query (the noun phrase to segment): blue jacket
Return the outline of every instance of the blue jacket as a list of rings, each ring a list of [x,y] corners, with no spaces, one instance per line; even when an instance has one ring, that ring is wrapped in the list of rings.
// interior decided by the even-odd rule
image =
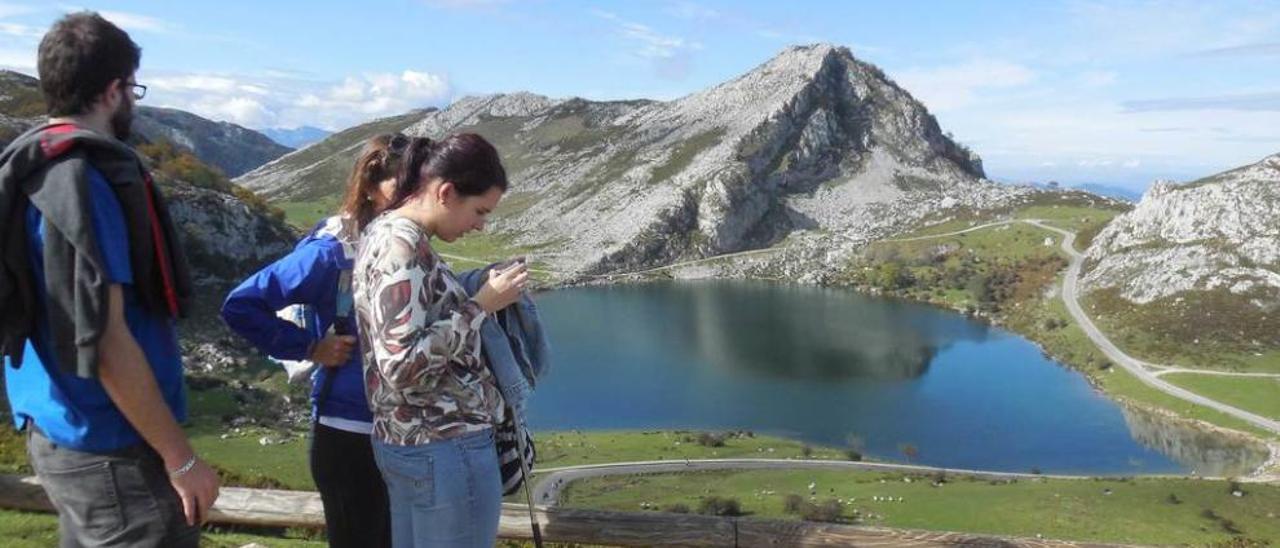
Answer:
[[[339,216],[321,222],[299,242],[291,253],[264,268],[247,279],[230,293],[223,304],[222,317],[228,326],[271,357],[284,360],[305,360],[313,343],[322,338],[332,325],[337,333],[356,334],[356,319],[350,305],[350,290],[339,292],[339,281],[345,270],[348,277],[354,261],[354,248]],[[348,363],[335,368],[317,367],[313,377],[312,395],[313,414],[366,422],[372,421],[364,386],[360,348],[355,348]],[[305,328],[278,316],[277,312],[292,305],[305,305]],[[346,300],[346,315],[334,325],[340,299]],[[326,383],[330,383],[328,395],[321,396]]]
[[[494,374],[496,382],[507,404],[515,413],[522,428],[525,423],[527,402],[538,380],[550,370],[549,344],[541,324],[535,304],[531,298],[524,294],[517,303],[487,316],[481,327],[482,350]],[[484,274],[497,265],[490,265],[485,268],[463,272],[458,277],[465,290],[471,295],[475,295],[488,277]]]

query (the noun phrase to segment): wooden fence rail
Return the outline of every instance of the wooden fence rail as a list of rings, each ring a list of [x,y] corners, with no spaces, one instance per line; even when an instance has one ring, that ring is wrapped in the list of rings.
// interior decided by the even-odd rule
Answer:
[[[646,512],[640,513],[563,509],[546,510],[539,508],[536,513],[546,541],[621,546],[779,547],[862,546],[995,546],[1006,547],[1067,546],[1103,546],[1097,545],[1033,539],[1009,538],[953,533],[789,521]],[[220,524],[285,527],[323,527],[324,519],[319,495],[312,492],[224,487],[211,513],[210,522]],[[0,475],[0,507],[25,510],[51,512],[53,508],[35,476]],[[527,510],[522,505],[504,504],[498,533],[502,538],[527,540],[532,537]]]

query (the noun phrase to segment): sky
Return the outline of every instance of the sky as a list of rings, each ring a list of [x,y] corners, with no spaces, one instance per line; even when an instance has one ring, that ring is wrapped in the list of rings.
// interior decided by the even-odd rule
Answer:
[[[144,104],[178,108],[257,129],[309,125],[332,130],[426,106],[442,107],[466,95],[527,91],[553,97],[676,99],[745,73],[790,45],[823,42],[849,47],[857,58],[876,64],[929,108],[947,131],[982,155],[988,176],[996,180],[1107,184],[1140,190],[1156,179],[1189,180],[1253,162],[1280,151],[1280,1],[799,1],[790,2],[686,0],[610,1],[495,0],[221,1],[213,2],[0,0],[0,67],[35,75],[37,43],[50,24],[68,10],[93,9],[123,27],[144,50],[138,81],[150,87]]]

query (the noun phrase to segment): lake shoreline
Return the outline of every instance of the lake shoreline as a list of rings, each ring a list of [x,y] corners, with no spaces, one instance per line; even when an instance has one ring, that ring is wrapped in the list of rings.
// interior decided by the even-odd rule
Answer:
[[[928,306],[937,309],[958,314],[968,319],[977,321],[987,326],[1002,329],[1031,343],[1047,358],[1060,366],[1081,374],[1095,391],[1124,408],[1156,415],[1172,424],[1191,429],[1222,439],[1250,445],[1267,455],[1247,474],[1234,477],[1243,480],[1257,482],[1280,482],[1280,441],[1266,439],[1254,433],[1215,424],[1201,419],[1185,417],[1169,409],[1143,402],[1109,391],[1097,376],[1083,364],[1076,363],[1061,352],[1056,352],[1036,333],[1027,333],[993,315],[970,311],[957,305],[937,300],[921,299],[886,293],[875,288],[849,283],[793,280],[789,281],[751,276],[680,278],[646,275],[642,276],[625,276],[614,279],[596,279],[560,281],[541,287],[538,291],[551,291],[576,288],[641,285],[659,283],[743,281],[845,290],[861,295],[889,301]],[[1144,477],[1169,477],[1169,475],[1152,475],[1138,474]],[[1174,476],[1194,478],[1203,476],[1187,474]]]

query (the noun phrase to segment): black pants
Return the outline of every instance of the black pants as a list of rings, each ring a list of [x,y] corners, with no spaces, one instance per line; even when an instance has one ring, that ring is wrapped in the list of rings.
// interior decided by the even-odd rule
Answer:
[[[310,455],[310,462],[313,478],[320,492],[324,509],[329,546],[336,548],[357,547],[381,548],[390,546],[390,518],[386,488],[373,456],[370,435],[347,432],[316,423],[314,427]]]
[[[163,462],[157,453],[144,443],[109,453],[88,453],[60,446],[52,442],[32,426],[28,426],[28,451],[32,465],[58,514],[60,547],[197,547],[201,529],[187,525],[180,500],[170,483]]]

